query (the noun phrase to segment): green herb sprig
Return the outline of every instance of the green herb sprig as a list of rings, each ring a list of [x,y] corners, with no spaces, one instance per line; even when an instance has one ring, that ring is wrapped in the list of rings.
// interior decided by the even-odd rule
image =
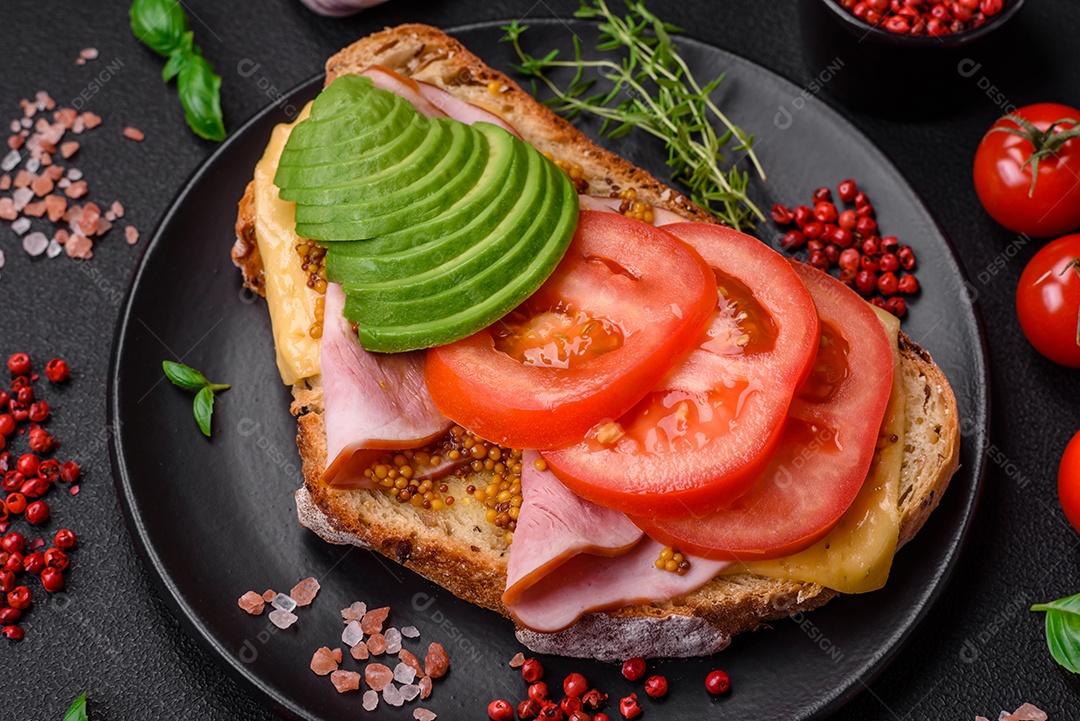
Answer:
[[[185,111],[185,118],[190,128],[200,137],[221,142],[226,136],[220,103],[221,78],[215,73],[211,64],[202,56],[200,48],[193,42],[194,33],[188,29],[188,19],[181,3],[171,0],[134,0],[130,10],[131,29],[137,38],[155,52],[169,59],[163,70],[163,81],[168,82],[176,77],[179,98]]]
[[[207,437],[211,437],[211,422],[215,397],[215,393],[229,389],[231,385],[210,383],[201,372],[182,364],[166,360],[161,363],[166,376],[174,385],[189,390],[196,391],[193,407],[194,417],[203,434]]]
[[[88,721],[88,717],[86,709],[86,699],[88,693],[84,692],[74,700],[64,715],[63,721]]]
[[[1043,604],[1037,604],[1031,607],[1032,611],[1046,612],[1045,630],[1049,649],[1052,656],[1061,666],[1074,673],[1080,673],[1080,594]]]
[[[641,0],[626,0],[628,12],[625,16],[616,15],[603,0],[583,0],[574,17],[599,20],[600,38],[597,51],[621,53],[618,61],[612,59],[584,60],[580,40],[574,36],[574,60],[558,60],[558,49],[536,58],[525,51],[520,41],[528,26],[514,22],[504,28],[506,41],[512,43],[521,62],[514,70],[544,83],[556,96],[548,104],[571,119],[584,112],[604,119],[600,134],[617,139],[637,127],[665,142],[673,179],[686,185],[694,202],[737,230],[750,228],[765,215],[747,196],[749,174],[733,166],[724,171],[724,149],[745,153],[762,179],[766,176],[753,147],[754,137],[735,125],[710,98],[725,77],[721,75],[703,85],[698,83],[670,37],[681,30],[652,14]],[[547,73],[558,68],[574,69],[574,76],[564,90]],[[597,80],[585,77],[586,71],[593,71],[611,83],[610,90],[587,96]],[[717,119],[725,130],[719,135],[712,122]]]

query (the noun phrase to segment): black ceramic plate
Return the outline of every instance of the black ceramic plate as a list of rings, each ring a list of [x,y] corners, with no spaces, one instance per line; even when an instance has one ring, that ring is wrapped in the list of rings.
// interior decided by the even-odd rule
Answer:
[[[440,639],[450,651],[454,668],[426,704],[447,719],[480,718],[492,697],[522,698],[525,688],[505,664],[519,649],[511,622],[464,602],[410,572],[369,552],[326,544],[297,524],[292,494],[301,480],[288,390],[277,377],[266,304],[241,289],[239,275],[229,260],[236,206],[273,126],[317,92],[322,80],[314,79],[289,95],[288,104],[267,109],[223,145],[182,191],[147,248],[132,284],[115,340],[109,401],[116,482],[134,538],[164,595],[188,630],[275,709],[291,719],[363,718],[359,694],[336,694],[327,678],[317,677],[306,668],[314,648],[337,643],[342,627],[338,610],[356,599],[393,606],[393,624],[418,626],[424,643]],[[899,554],[886,589],[865,596],[840,598],[811,614],[738,639],[716,659],[666,660],[653,665],[671,680],[672,694],[647,712],[653,718],[699,718],[811,719],[824,717],[867,684],[909,636],[946,583],[957,559],[977,499],[988,415],[986,355],[977,311],[967,300],[965,280],[943,232],[894,166],[848,121],[777,75],[721,50],[683,39],[683,52],[700,78],[727,71],[722,105],[739,124],[754,131],[769,181],[754,188],[761,205],[806,198],[815,186],[854,176],[875,202],[882,226],[918,248],[923,291],[904,327],[935,356],[956,390],[965,433],[961,468],[945,499],[917,539]],[[279,633],[264,616],[251,617],[238,610],[236,600],[245,590],[287,589],[306,575],[320,578],[324,589],[293,628]],[[213,440],[202,437],[192,418],[191,395],[162,380],[161,360],[179,359],[234,387],[222,396],[215,412]],[[576,669],[617,698],[631,690],[614,665],[545,658],[554,680]],[[512,58],[496,24],[463,27],[454,34],[495,67],[507,68]],[[536,48],[570,47],[571,31],[590,37],[592,25],[534,21],[526,39]],[[628,139],[612,147],[662,175],[664,155],[650,141]],[[706,694],[701,680],[718,665],[734,678],[734,692],[715,701]],[[382,706],[374,718],[411,718],[411,713]],[[762,234],[775,237],[777,231],[762,223]]]

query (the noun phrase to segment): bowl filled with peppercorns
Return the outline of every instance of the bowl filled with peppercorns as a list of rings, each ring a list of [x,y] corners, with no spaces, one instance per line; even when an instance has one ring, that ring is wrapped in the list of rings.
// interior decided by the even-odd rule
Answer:
[[[969,44],[989,34],[1009,20],[1024,5],[1024,0],[819,0],[843,26],[860,38],[860,42],[867,40],[893,45],[907,45],[937,47],[955,47]]]

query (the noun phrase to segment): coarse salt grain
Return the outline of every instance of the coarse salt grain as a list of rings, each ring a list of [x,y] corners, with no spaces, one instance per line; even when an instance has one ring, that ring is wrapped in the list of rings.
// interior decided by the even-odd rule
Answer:
[[[40,169],[41,165],[41,161],[35,157],[31,157],[25,164],[25,168],[28,173],[36,173]]]
[[[66,174],[67,178],[74,182],[83,179],[83,173],[80,169],[76,168],[70,168]]]
[[[99,50],[93,47],[89,47],[81,50],[79,54],[79,57],[85,60],[96,60],[99,56]]]
[[[341,610],[341,615],[345,623],[355,620],[356,621],[362,620],[367,611],[366,604],[362,602],[355,602],[347,608]]]
[[[321,676],[325,676],[338,669],[338,662],[330,649],[324,646],[316,650],[309,665],[310,669],[317,675]]]
[[[407,683],[401,687],[401,689],[404,699],[408,702],[415,700],[418,696],[420,692],[419,686],[411,683]]]
[[[145,134],[140,130],[131,126],[127,126],[123,129],[122,133],[124,137],[139,143],[145,139]]]
[[[250,615],[259,615],[263,613],[265,607],[265,603],[260,595],[253,591],[248,591],[241,596],[238,600],[238,606]],[[59,245],[56,246],[59,250]]]
[[[22,217],[14,221],[11,225],[12,230],[17,234],[21,236],[29,230],[31,226],[31,222],[29,218]]]
[[[262,595],[263,600],[268,603],[272,602],[276,595],[275,591],[271,589],[267,589]]]
[[[363,706],[364,710],[370,712],[375,710],[379,702],[379,696],[377,692],[372,690],[369,690],[364,693],[363,700]]]
[[[68,159],[74,155],[80,148],[80,144],[75,141],[68,141],[60,145],[60,151],[61,155],[64,159]]]
[[[270,612],[269,617],[270,621],[276,626],[281,629],[286,629],[293,625],[299,618],[290,612],[277,608]]]
[[[365,634],[372,634],[381,633],[385,621],[388,616],[390,611],[390,607],[381,607],[381,608],[370,610],[365,614],[361,622],[362,628]]]
[[[277,609],[283,610],[287,612],[292,612],[297,606],[296,601],[286,594],[281,593],[277,593],[271,603]]]
[[[524,654],[519,652],[510,661],[508,665],[512,668],[520,668],[524,665],[525,661]]]
[[[87,260],[92,257],[92,253],[93,241],[79,233],[73,233],[65,244],[65,252],[69,257]]]
[[[28,187],[22,187],[15,190],[12,194],[12,199],[17,210],[20,210],[33,200],[34,196],[33,191]]]
[[[345,693],[349,691],[355,691],[359,690],[361,677],[358,672],[338,670],[331,673],[331,680],[336,689],[340,693]]]
[[[416,672],[414,668],[404,663],[399,663],[394,670],[394,679],[398,682],[404,684],[410,684],[416,679]]]
[[[80,487],[77,485],[73,485],[70,489],[69,493],[73,496],[77,495],[80,491]]]
[[[63,248],[59,242],[54,238],[49,240],[46,250],[47,257],[54,258],[58,256],[63,250]]]
[[[420,699],[425,700],[430,697],[433,690],[433,682],[430,676],[424,675],[420,680],[418,685],[420,690]]]
[[[1,249],[0,251],[0,268],[4,267],[6,261],[4,253]]]
[[[399,653],[399,658],[401,662],[406,664],[415,670],[415,676],[424,676],[424,670],[417,657],[408,650],[402,649]]]
[[[390,654],[396,654],[402,649],[402,638],[400,632],[395,628],[390,628],[383,633],[386,640],[386,652]]]
[[[418,708],[414,710],[413,716],[416,721],[434,721],[439,717],[435,713],[427,709],[422,708]]]
[[[364,635],[358,622],[354,620],[349,623],[345,628],[342,634],[341,639],[344,644],[351,648],[362,641]]]
[[[403,705],[405,700],[401,691],[395,684],[391,683],[383,690],[383,699],[391,706],[399,707]]]
[[[0,162],[0,169],[6,172],[14,169],[19,163],[21,158],[20,153],[16,150],[11,150]]]
[[[401,635],[406,638],[418,638],[420,635],[420,631],[416,627],[412,626],[406,626],[401,629]]]
[[[289,594],[295,601],[297,606],[307,606],[313,601],[320,589],[320,585],[316,578],[310,577],[302,580],[293,587]],[[125,235],[130,238],[130,234],[126,230]],[[128,239],[129,245],[135,242]],[[136,232],[135,240],[137,240],[137,230]]]
[[[376,692],[380,692],[386,688],[393,680],[393,671],[388,667],[379,663],[369,663],[365,669],[365,679],[369,687]]]
[[[109,211],[112,215],[114,219],[119,218],[123,218],[125,209],[123,205],[118,201],[114,201],[110,207]]]
[[[370,656],[370,654],[365,643],[362,641],[350,647],[350,655],[356,660],[360,661],[367,660]]]

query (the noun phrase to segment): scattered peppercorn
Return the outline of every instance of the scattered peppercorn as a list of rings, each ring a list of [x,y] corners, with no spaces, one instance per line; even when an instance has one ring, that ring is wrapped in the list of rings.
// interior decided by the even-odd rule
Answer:
[[[489,718],[493,721],[513,721],[514,717],[514,708],[505,700],[500,699],[491,702],[487,709]]]
[[[65,381],[69,378],[70,372],[68,365],[64,360],[57,358],[53,358],[46,364],[45,371],[47,378],[53,383],[61,383]]]
[[[643,710],[636,694],[633,693],[628,696],[621,699],[619,707],[621,713],[625,719],[633,719],[638,717],[642,714]]]
[[[534,684],[540,680],[544,674],[544,670],[540,661],[534,658],[528,658],[521,668],[522,677],[527,683]]]
[[[721,670],[714,670],[706,676],[705,685],[708,692],[714,695],[720,695],[726,692],[730,689],[730,679],[727,673]]]
[[[543,702],[549,700],[550,696],[548,685],[544,682],[538,682],[530,685],[528,691],[528,697],[539,702]]]
[[[935,37],[963,32],[983,25],[990,18],[997,15],[1004,9],[1005,0],[956,0],[948,2],[939,0],[929,3],[910,0],[839,0],[840,5],[858,19],[894,34]]]
[[[64,528],[57,531],[54,537],[54,544],[58,549],[66,551],[74,549],[77,543],[77,536],[69,529]]]
[[[666,695],[668,691],[668,681],[664,676],[656,675],[649,678],[645,684],[645,690],[648,696],[652,698],[660,698]]]
[[[625,678],[630,681],[636,681],[642,678],[646,671],[646,662],[642,656],[627,660],[623,665],[622,673]]]
[[[31,368],[31,363],[29,355],[25,353],[15,353],[8,358],[7,365],[10,372],[15,375],[25,375],[29,373]]]

